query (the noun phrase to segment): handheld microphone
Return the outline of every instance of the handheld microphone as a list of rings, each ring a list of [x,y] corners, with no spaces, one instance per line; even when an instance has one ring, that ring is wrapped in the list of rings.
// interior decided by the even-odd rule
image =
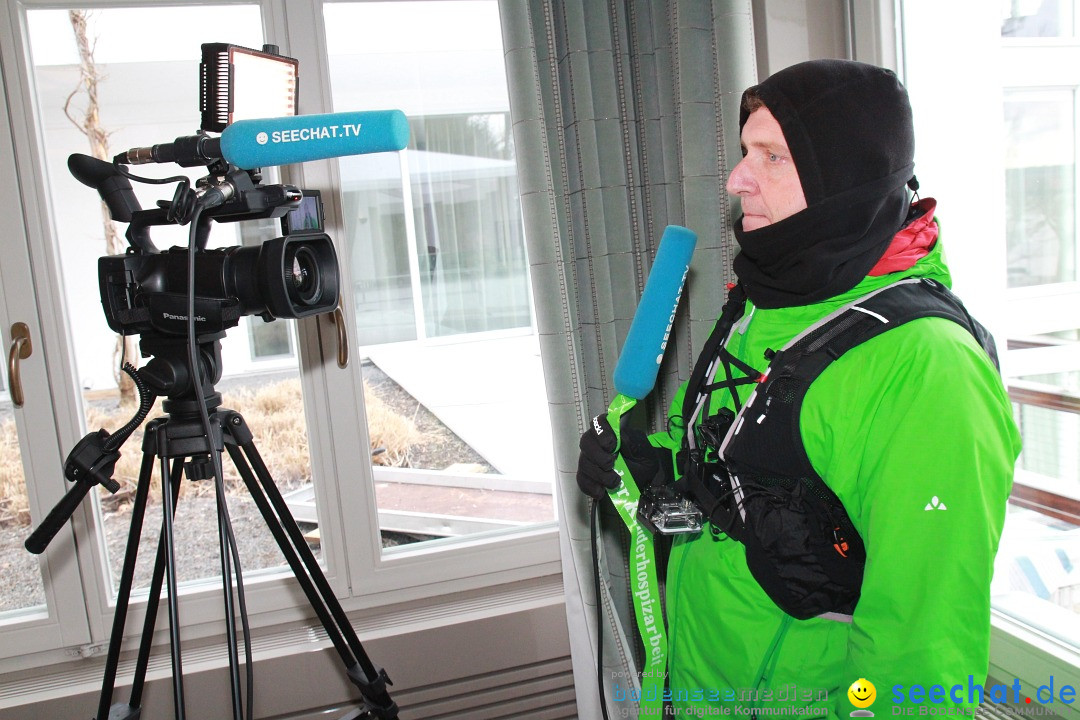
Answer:
[[[663,709],[657,698],[662,694],[664,672],[667,662],[667,642],[663,621],[656,620],[661,605],[652,536],[644,529],[650,526],[640,512],[648,503],[643,491],[653,479],[649,476],[635,479],[625,459],[641,450],[635,445],[623,447],[623,437],[630,410],[653,389],[688,271],[697,236],[687,228],[669,225],[664,232],[651,270],[614,372],[615,397],[610,404],[606,418],[615,435],[617,448],[613,468],[622,481],[609,492],[609,497],[630,533],[634,554],[630,561],[638,569],[638,590],[633,593],[633,607],[639,629],[652,628],[650,640],[645,643],[648,660],[643,672],[639,718],[660,717]],[[686,532],[693,529],[689,522],[683,522]],[[699,519],[694,527],[701,528]]]
[[[221,154],[227,162],[245,170],[352,155],[403,150],[410,140],[407,117],[399,110],[382,111],[365,111],[260,119],[240,120],[226,127],[220,138]]]
[[[684,227],[672,225],[665,228],[654,262],[614,372],[614,385],[617,392],[635,400],[642,400],[653,388],[679,303],[697,238],[696,233]]]

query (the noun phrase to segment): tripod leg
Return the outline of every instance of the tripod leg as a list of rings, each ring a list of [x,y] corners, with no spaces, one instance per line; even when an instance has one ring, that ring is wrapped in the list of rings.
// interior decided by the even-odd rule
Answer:
[[[130,705],[135,708],[141,706],[141,696],[151,651],[162,586],[164,582],[166,559],[164,537],[160,534],[158,543],[153,574],[148,596],[142,635],[132,685]],[[178,499],[183,462],[175,461],[171,470],[173,501],[174,508]]]
[[[123,638],[124,628],[129,603],[142,527],[153,465],[153,455],[144,453],[137,485],[125,554],[118,592],[97,715],[97,720],[108,720]],[[153,423],[147,427],[147,432],[152,432]]]
[[[378,669],[371,663],[317,561],[310,549],[255,446],[250,432],[239,413],[232,413],[226,427],[241,448],[248,462],[243,462],[239,449],[227,444],[228,451],[304,591],[347,667],[350,678],[360,690],[372,711],[382,718],[392,720],[397,717],[397,707],[386,691],[386,685],[391,683],[384,670]],[[355,661],[339,646],[340,638],[334,640],[337,633],[331,632],[331,622],[327,615],[331,616],[334,625],[347,642],[349,650]],[[304,582],[303,574],[296,564],[297,554],[302,560],[311,583]],[[276,514],[276,520],[266,505],[267,497]],[[252,468],[257,478],[252,477]]]
[[[243,714],[242,699],[240,691],[239,660],[235,615],[235,604],[232,581],[233,575],[231,562],[233,545],[230,539],[231,526],[226,499],[224,493],[224,478],[221,460],[221,447],[215,447],[211,449],[216,475],[215,483],[221,569],[225,607],[226,639],[228,652],[233,706],[233,715],[236,720],[242,720]],[[237,562],[237,571],[241,570]],[[249,704],[254,698],[249,698]]]
[[[335,624],[295,549],[281,525],[245,458],[234,446],[228,446],[229,453],[242,478],[290,568],[327,632],[329,638],[346,666],[350,666],[355,663],[348,646]]]
[[[178,482],[174,483],[167,459],[163,454],[161,464],[163,515],[162,532],[166,558],[166,578],[169,619],[169,627],[173,680],[174,705],[177,720],[183,720],[185,714],[178,592],[175,561],[175,541],[173,529],[173,519],[175,511],[173,495]],[[183,464],[180,458],[173,462]]]

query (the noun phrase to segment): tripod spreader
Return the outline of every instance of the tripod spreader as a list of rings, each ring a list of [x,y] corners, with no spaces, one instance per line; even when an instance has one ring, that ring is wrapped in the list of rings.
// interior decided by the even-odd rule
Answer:
[[[119,448],[112,448],[109,440],[114,438],[103,428],[94,433],[88,434],[78,443],[68,456],[64,468],[65,477],[75,484],[48,514],[37,528],[25,541],[24,546],[30,553],[39,554],[43,552],[56,534],[66,523],[90,490],[96,485],[101,484],[114,494],[121,486],[112,477],[116,463],[120,456]]]

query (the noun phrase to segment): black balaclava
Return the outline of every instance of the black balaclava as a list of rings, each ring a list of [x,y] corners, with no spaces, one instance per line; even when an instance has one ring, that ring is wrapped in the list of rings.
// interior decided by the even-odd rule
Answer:
[[[893,72],[872,65],[842,60],[813,60],[783,69],[748,91],[755,90],[780,125],[799,176],[808,207],[790,217],[749,232],[742,231],[742,215],[733,225],[741,250],[734,262],[734,269],[751,300],[760,308],[800,306],[824,300],[854,288],[878,261],[907,217],[909,204],[906,186],[917,187],[913,174],[914,142],[912,115],[907,93]],[[750,114],[743,108],[740,118],[740,130]]]

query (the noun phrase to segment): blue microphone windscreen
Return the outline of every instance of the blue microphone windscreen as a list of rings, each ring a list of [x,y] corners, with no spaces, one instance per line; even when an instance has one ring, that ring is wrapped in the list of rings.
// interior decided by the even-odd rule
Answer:
[[[697,239],[696,233],[686,228],[672,225],[665,229],[658,250],[614,372],[614,385],[617,392],[628,397],[641,400],[651,391],[654,386]]]
[[[228,162],[242,169],[249,169],[289,164],[351,155],[403,150],[410,140],[407,117],[399,110],[380,111],[364,111],[243,120],[235,122],[226,127],[220,138],[222,156]]]

